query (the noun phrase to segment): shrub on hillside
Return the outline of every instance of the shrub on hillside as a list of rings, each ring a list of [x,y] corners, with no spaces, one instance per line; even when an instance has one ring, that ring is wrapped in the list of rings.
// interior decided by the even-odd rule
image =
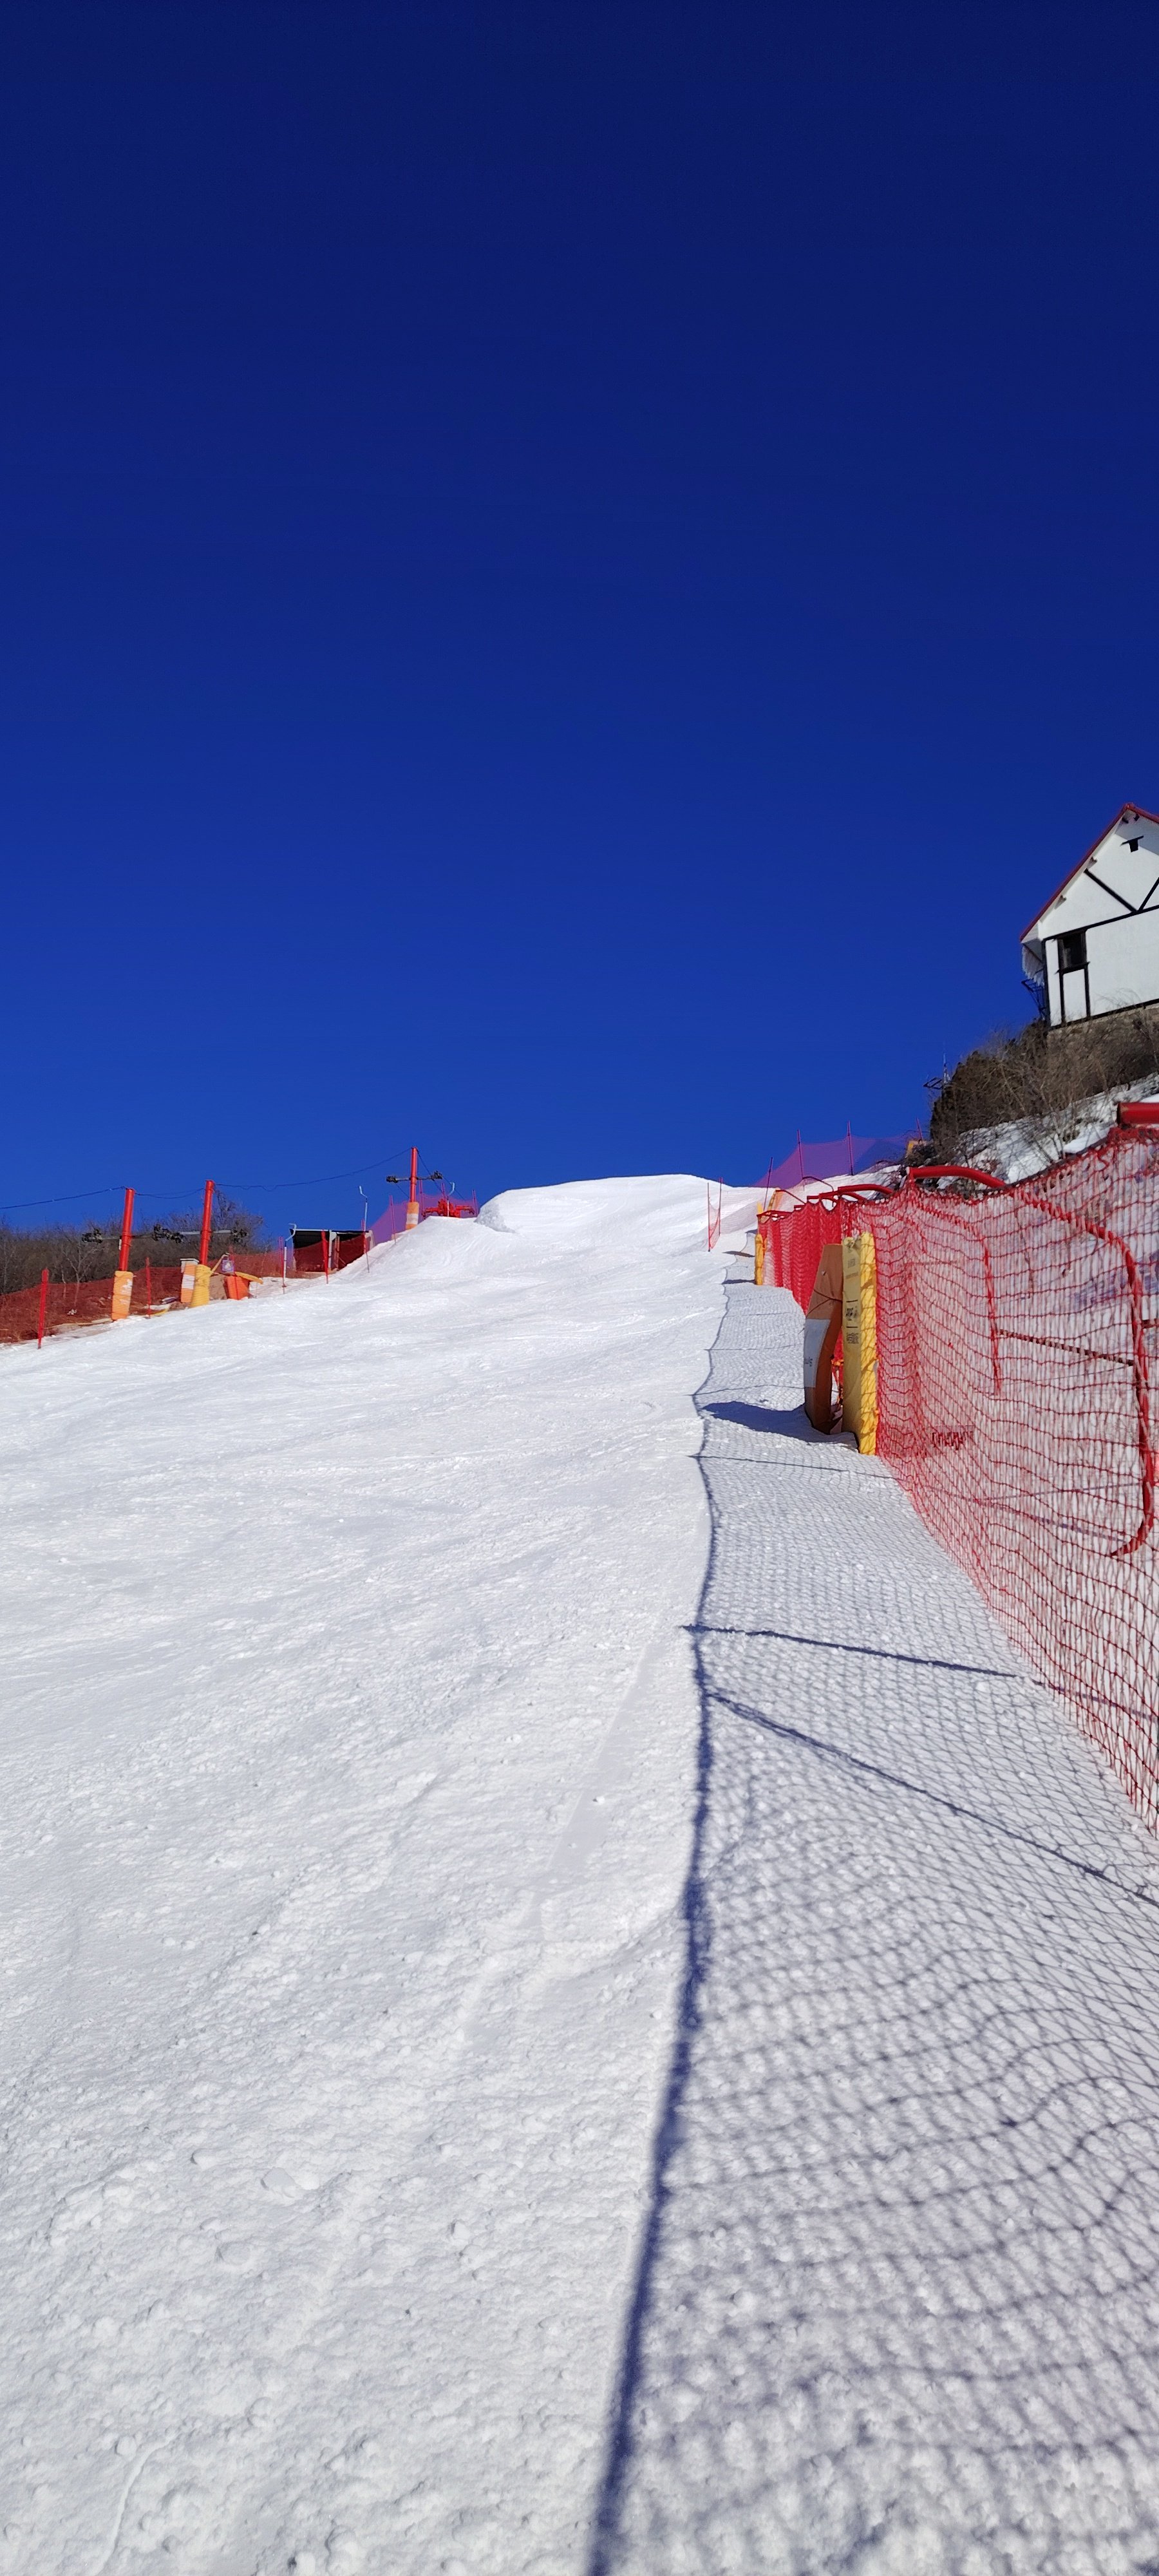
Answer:
[[[116,1222],[107,1219],[80,1226],[19,1229],[0,1223],[0,1294],[36,1285],[46,1267],[52,1280],[72,1283],[111,1276],[117,1265],[120,1235]],[[155,1221],[133,1235],[129,1267],[142,1271],[147,1260],[160,1269],[196,1255],[200,1234],[200,1211],[183,1211]],[[210,1250],[214,1262],[229,1249],[257,1248],[263,1240],[263,1219],[217,1191]]]
[[[920,1160],[951,1163],[968,1157],[968,1139],[979,1131],[1022,1122],[1051,1159],[1061,1153],[1080,1125],[1079,1104],[1159,1077],[1159,1005],[1149,1005],[1052,1030],[1040,1017],[1016,1033],[1000,1032],[962,1058],[954,1068],[929,1086],[933,1094],[929,1140]]]

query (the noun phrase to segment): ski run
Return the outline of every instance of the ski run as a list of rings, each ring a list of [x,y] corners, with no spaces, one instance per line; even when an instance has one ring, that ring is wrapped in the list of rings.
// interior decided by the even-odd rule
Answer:
[[[329,1284],[19,1348],[0,1363],[4,1450],[3,2077],[0,2568],[6,2576],[282,2576],[1143,2576],[1159,2567],[1159,1866],[1117,1787],[919,1523],[883,1465],[804,1426],[799,1312],[730,1257],[757,1202],[726,1192],[724,1244],[705,1250],[704,1183],[677,1177],[507,1193],[471,1225],[435,1219]]]

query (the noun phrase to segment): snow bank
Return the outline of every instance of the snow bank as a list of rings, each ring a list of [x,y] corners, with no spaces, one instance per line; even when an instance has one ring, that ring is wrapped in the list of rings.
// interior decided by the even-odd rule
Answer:
[[[676,1178],[506,1195],[473,1226],[435,1220],[326,1287],[15,1351],[0,1372],[7,1463],[3,2051],[7,2088],[0,2567],[32,2576],[78,2576],[158,2561],[194,2576],[579,2568],[599,2467],[670,2036],[697,1723],[689,1644],[708,1537],[692,1401],[720,1312],[721,1261],[705,1251],[703,1182]]]

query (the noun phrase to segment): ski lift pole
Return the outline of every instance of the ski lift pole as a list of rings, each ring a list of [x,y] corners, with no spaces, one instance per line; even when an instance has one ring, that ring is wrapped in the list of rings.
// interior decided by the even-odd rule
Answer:
[[[209,1179],[205,1185],[198,1260],[195,1272],[191,1306],[200,1307],[209,1303],[210,1279],[209,1255],[212,1227],[214,1183]]]
[[[411,1154],[409,1194],[405,1220],[406,1230],[411,1230],[419,1224],[418,1178],[418,1147],[412,1147]]]
[[[111,1306],[111,1320],[125,1320],[128,1316],[132,1299],[133,1276],[129,1266],[131,1248],[133,1212],[135,1193],[133,1187],[126,1187],[118,1264],[114,1279]]]

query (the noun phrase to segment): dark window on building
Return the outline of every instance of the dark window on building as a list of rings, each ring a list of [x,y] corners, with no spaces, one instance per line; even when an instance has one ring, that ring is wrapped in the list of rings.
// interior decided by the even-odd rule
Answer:
[[[1130,838],[1127,843],[1128,851],[1135,852],[1139,849],[1140,843],[1138,838]]]
[[[1059,970],[1064,973],[1083,968],[1087,961],[1086,930],[1078,930],[1059,936]]]

